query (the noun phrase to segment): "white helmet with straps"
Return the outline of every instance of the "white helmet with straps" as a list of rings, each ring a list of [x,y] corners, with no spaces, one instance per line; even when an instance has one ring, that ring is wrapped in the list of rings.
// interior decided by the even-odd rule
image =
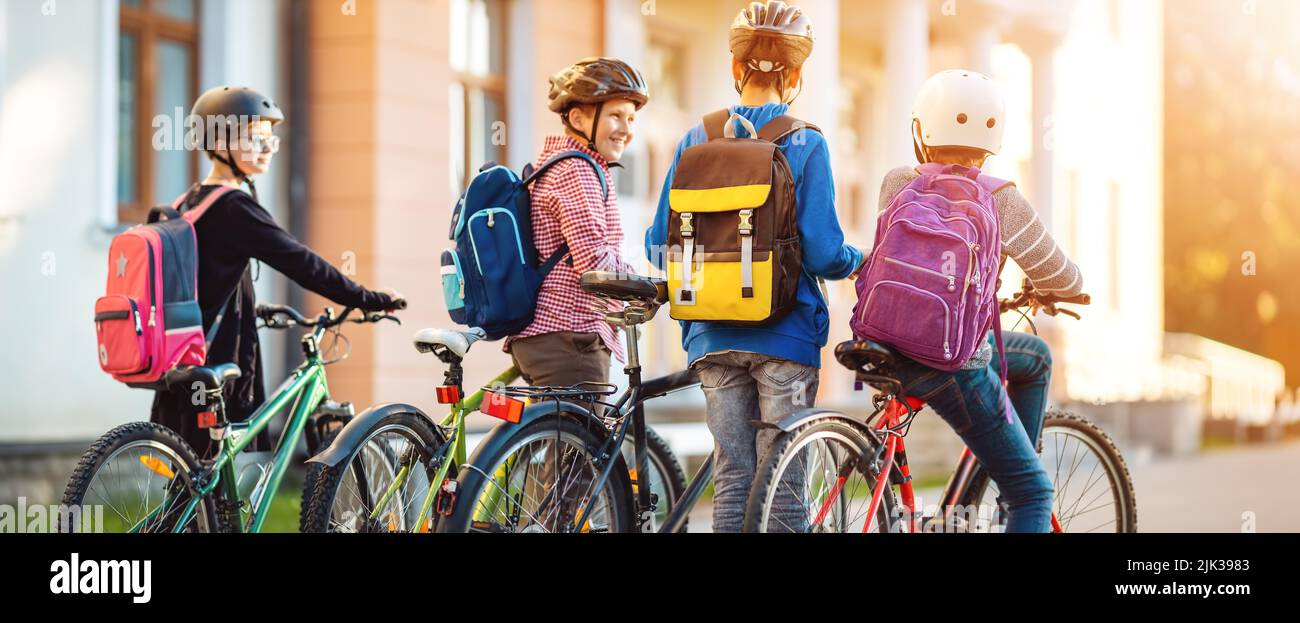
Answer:
[[[940,72],[930,77],[922,86],[913,106],[913,133],[919,147],[964,147],[981,149],[995,155],[1001,150],[1006,120],[1005,100],[998,85],[987,76],[971,70],[955,69]]]

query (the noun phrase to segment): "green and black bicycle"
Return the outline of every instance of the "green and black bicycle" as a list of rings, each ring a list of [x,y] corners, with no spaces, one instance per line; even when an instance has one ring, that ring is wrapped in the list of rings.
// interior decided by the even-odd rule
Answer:
[[[380,404],[355,417],[335,438],[328,448],[310,460],[304,488],[300,530],[304,532],[431,532],[454,511],[457,502],[460,468],[467,464],[466,418],[481,408],[490,390],[514,382],[520,375],[518,368],[507,368],[490,381],[487,387],[465,396],[463,362],[471,346],[486,336],[481,330],[423,329],[413,338],[418,352],[433,354],[448,366],[442,385],[437,388],[437,401],[451,408],[437,425],[417,408],[402,404]],[[686,493],[686,474],[667,443],[647,427],[644,436],[647,459],[644,479],[638,479],[634,468],[625,467],[624,480],[644,481],[652,498],[660,502],[652,519],[661,524],[668,520],[669,508]],[[627,465],[633,465],[634,444],[630,437],[622,447]],[[678,529],[685,531],[684,517]]]
[[[352,319],[353,307],[336,316],[329,307],[316,319],[308,319],[289,306],[260,304],[255,311],[264,328],[285,329],[300,325],[312,330],[301,339],[305,360],[248,420],[237,423],[226,421],[222,386],[242,374],[234,363],[210,367],[186,366],[169,372],[164,380],[172,390],[190,392],[211,408],[198,416],[216,445],[215,459],[203,460],[180,435],[165,426],[147,421],[122,424],[101,437],[83,454],[68,483],[62,500],[63,508],[83,510],[102,504],[104,532],[257,532],[262,529],[300,439],[306,436],[309,455],[328,443],[352,417],[351,405],[330,401],[325,367],[346,358],[346,353],[330,357],[339,344],[348,344],[340,329],[343,322],[372,323],[388,320],[399,322],[393,315],[371,312]],[[272,419],[285,412],[289,415],[272,458],[248,496],[240,495],[236,459],[269,425]],[[61,521],[63,530],[78,531],[85,519]],[[432,427],[425,427],[426,443],[433,443]],[[322,351],[322,341],[329,335],[334,340]]]

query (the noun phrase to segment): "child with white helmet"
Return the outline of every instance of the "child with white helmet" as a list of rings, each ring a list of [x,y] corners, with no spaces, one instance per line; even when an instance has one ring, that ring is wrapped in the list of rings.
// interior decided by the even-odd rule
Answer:
[[[1051,373],[1051,356],[1047,344],[1034,334],[1006,333],[1001,355],[995,351],[991,334],[960,369],[950,372],[929,367],[905,356],[898,356],[897,373],[907,395],[921,397],[953,427],[999,486],[1010,532],[1049,532],[1053,487],[1035,451],[1044,416]],[[925,81],[914,103],[912,125],[915,152],[918,162],[957,165],[975,177],[989,156],[1000,152],[1006,123],[1005,101],[997,83],[979,72],[956,69],[938,73]],[[1002,259],[1013,258],[1040,292],[1067,298],[1081,293],[1081,277],[1077,266],[1066,257],[1030,204],[1011,182],[996,184],[993,196],[1000,225]],[[883,213],[899,193],[922,174],[913,165],[892,169],[883,180],[879,208]],[[999,355],[1006,358],[1007,392],[1001,391]],[[1004,417],[1006,395],[1019,418]]]

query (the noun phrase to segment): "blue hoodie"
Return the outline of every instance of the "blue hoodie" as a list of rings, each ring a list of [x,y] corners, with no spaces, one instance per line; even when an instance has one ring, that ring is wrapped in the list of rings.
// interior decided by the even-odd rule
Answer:
[[[804,132],[802,144],[792,144],[793,137],[785,139],[779,144],[794,176],[797,207],[797,223],[801,237],[804,273],[800,280],[795,307],[788,314],[769,324],[759,327],[735,327],[706,322],[682,322],[683,345],[691,363],[710,353],[731,350],[753,352],[778,357],[813,367],[820,368],[820,350],[827,342],[829,327],[828,309],[815,278],[843,279],[862,263],[863,255],[859,249],[846,244],[835,209],[833,180],[827,144],[819,132]],[[669,194],[678,160],[687,148],[708,141],[701,123],[688,132],[680,143],[664,183],[654,221],[645,234],[646,254],[651,261],[663,260],[651,251],[666,245],[669,210]],[[735,106],[729,110],[746,118],[758,129],[771,120],[785,114],[789,107],[784,104],[768,104],[759,107]],[[746,131],[737,123],[737,136],[744,136]]]

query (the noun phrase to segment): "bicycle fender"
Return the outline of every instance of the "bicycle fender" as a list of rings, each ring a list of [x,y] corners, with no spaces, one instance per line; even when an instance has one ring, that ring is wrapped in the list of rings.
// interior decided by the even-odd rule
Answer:
[[[765,427],[773,427],[785,432],[789,432],[815,419],[830,418],[839,419],[860,426],[864,424],[862,420],[831,409],[815,407],[800,410],[787,416],[773,425],[765,425]]]
[[[346,460],[355,446],[361,442],[368,431],[379,421],[395,413],[411,413],[429,419],[419,408],[408,404],[398,403],[385,403],[372,406],[356,416],[341,429],[329,447],[315,456],[308,459],[307,463],[318,463],[333,467]],[[437,435],[441,436],[436,427],[433,427]]]
[[[478,444],[468,459],[468,464],[476,464],[478,459],[488,453],[494,453],[509,440],[512,434],[521,428],[542,417],[554,414],[561,409],[553,399],[527,405],[522,412],[518,423],[504,423],[493,428]],[[576,403],[562,402],[563,412],[568,415],[579,417],[588,427],[602,435],[607,434],[603,422],[588,409]]]

